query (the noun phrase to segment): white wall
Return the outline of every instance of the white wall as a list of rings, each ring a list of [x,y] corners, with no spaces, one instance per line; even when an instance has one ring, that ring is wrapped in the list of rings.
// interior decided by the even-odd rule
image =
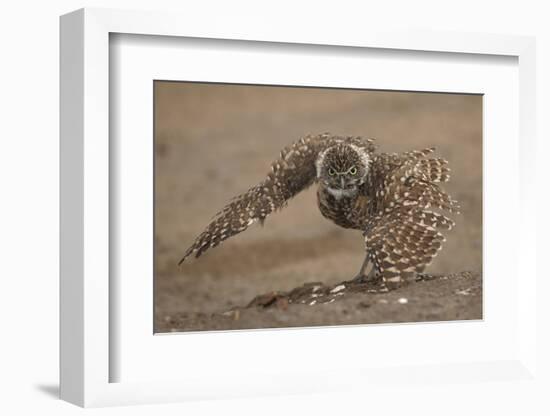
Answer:
[[[314,22],[333,30],[335,21],[357,26],[383,23],[391,27],[430,27],[434,29],[536,35],[538,44],[538,120],[540,142],[540,175],[548,177],[543,159],[549,148],[550,129],[546,117],[550,112],[550,45],[549,14],[545,9],[545,1],[486,1],[472,0],[450,1],[336,1],[324,3],[320,1],[252,1],[200,2],[139,0],[81,1],[56,0],[46,1],[17,1],[3,2],[0,11],[0,118],[1,122],[0,171],[2,197],[0,205],[0,310],[2,337],[0,360],[0,413],[8,415],[40,412],[44,414],[73,414],[81,410],[53,398],[57,391],[58,343],[58,107],[58,16],[81,7],[104,7],[175,10],[196,14],[207,26],[211,12],[225,14],[229,20],[233,14],[266,15],[284,25]],[[323,414],[338,414],[369,411],[369,399],[336,394],[331,396],[247,400],[95,410],[101,414],[233,414],[292,414],[314,410]],[[536,408],[535,401],[524,401],[514,394],[514,387],[502,384],[483,392],[468,386],[436,386],[428,396],[412,391],[411,395],[388,403],[388,413],[436,411],[452,414],[489,412],[493,414],[542,414],[549,409]],[[550,317],[548,305],[542,303],[540,312]],[[538,209],[541,215],[548,209],[541,199]],[[540,181],[541,193],[548,188],[547,181]],[[548,335],[545,335],[545,351],[549,350]],[[537,289],[544,294],[549,284]],[[542,231],[539,236],[541,244],[544,240]]]

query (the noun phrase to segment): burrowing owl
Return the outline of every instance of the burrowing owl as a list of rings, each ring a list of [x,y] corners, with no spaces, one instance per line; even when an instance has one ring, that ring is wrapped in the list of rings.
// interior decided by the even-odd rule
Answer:
[[[396,284],[412,278],[430,264],[440,249],[445,239],[438,229],[451,229],[455,224],[451,219],[431,209],[436,209],[458,213],[458,203],[441,189],[439,183],[449,181],[449,171],[446,160],[428,157],[434,152],[433,148],[396,154],[377,153],[373,139],[335,136],[326,133],[321,135],[307,136],[282,150],[279,158],[271,166],[271,171],[263,181],[235,198],[221,210],[185,253],[179,264],[191,255],[198,257],[207,250],[216,246],[226,239],[243,231],[256,222],[263,223],[271,213],[284,207],[291,198],[314,183],[318,183],[317,200],[322,215],[342,227],[362,231],[366,247],[366,256],[356,280],[380,279],[386,283]],[[370,262],[373,266],[367,277],[364,273]]]

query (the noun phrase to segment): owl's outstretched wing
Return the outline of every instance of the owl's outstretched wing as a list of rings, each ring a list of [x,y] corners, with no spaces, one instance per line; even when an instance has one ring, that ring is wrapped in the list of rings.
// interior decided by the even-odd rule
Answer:
[[[282,150],[279,158],[272,163],[270,172],[264,180],[244,193],[236,197],[218,213],[212,221],[188,249],[178,264],[179,265],[188,257],[192,255],[198,257],[207,250],[218,245],[223,241],[245,230],[255,222],[262,222],[273,212],[284,207],[290,199],[313,184],[316,179],[316,169],[315,162],[319,153],[332,145],[342,142],[347,142],[363,147],[374,148],[373,140],[356,137],[346,137],[334,136],[327,133],[321,135],[307,136]]]
[[[431,262],[441,248],[445,239],[439,230],[451,230],[455,224],[451,219],[440,213],[432,211],[433,208],[458,214],[458,203],[441,189],[438,184],[449,181],[450,173],[446,160],[437,158],[427,158],[435,149],[430,149],[405,153],[401,155],[380,155],[373,161],[371,183],[372,201],[369,221],[364,234],[368,254],[379,274],[385,281],[396,282],[412,277],[415,273],[422,272]]]

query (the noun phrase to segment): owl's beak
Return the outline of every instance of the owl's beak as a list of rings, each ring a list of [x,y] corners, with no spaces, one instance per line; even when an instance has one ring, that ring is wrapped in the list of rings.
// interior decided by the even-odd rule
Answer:
[[[340,178],[341,182],[341,189],[345,189],[345,179],[342,177]]]

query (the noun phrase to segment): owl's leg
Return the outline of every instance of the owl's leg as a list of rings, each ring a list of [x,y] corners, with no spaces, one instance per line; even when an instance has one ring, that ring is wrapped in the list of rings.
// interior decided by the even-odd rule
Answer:
[[[369,263],[369,257],[367,256],[365,256],[365,258],[358,273],[356,277],[364,277],[364,274],[367,267]]]
[[[365,275],[365,271],[368,266],[370,261],[369,259],[369,255],[367,254],[358,273],[354,278],[353,281],[360,283],[364,283],[378,279],[377,278],[376,270],[373,264],[372,267],[368,275]]]
[[[374,264],[370,271],[368,275],[366,276],[366,280],[369,281],[374,281],[378,279],[378,274],[377,276],[376,270],[374,266]]]

